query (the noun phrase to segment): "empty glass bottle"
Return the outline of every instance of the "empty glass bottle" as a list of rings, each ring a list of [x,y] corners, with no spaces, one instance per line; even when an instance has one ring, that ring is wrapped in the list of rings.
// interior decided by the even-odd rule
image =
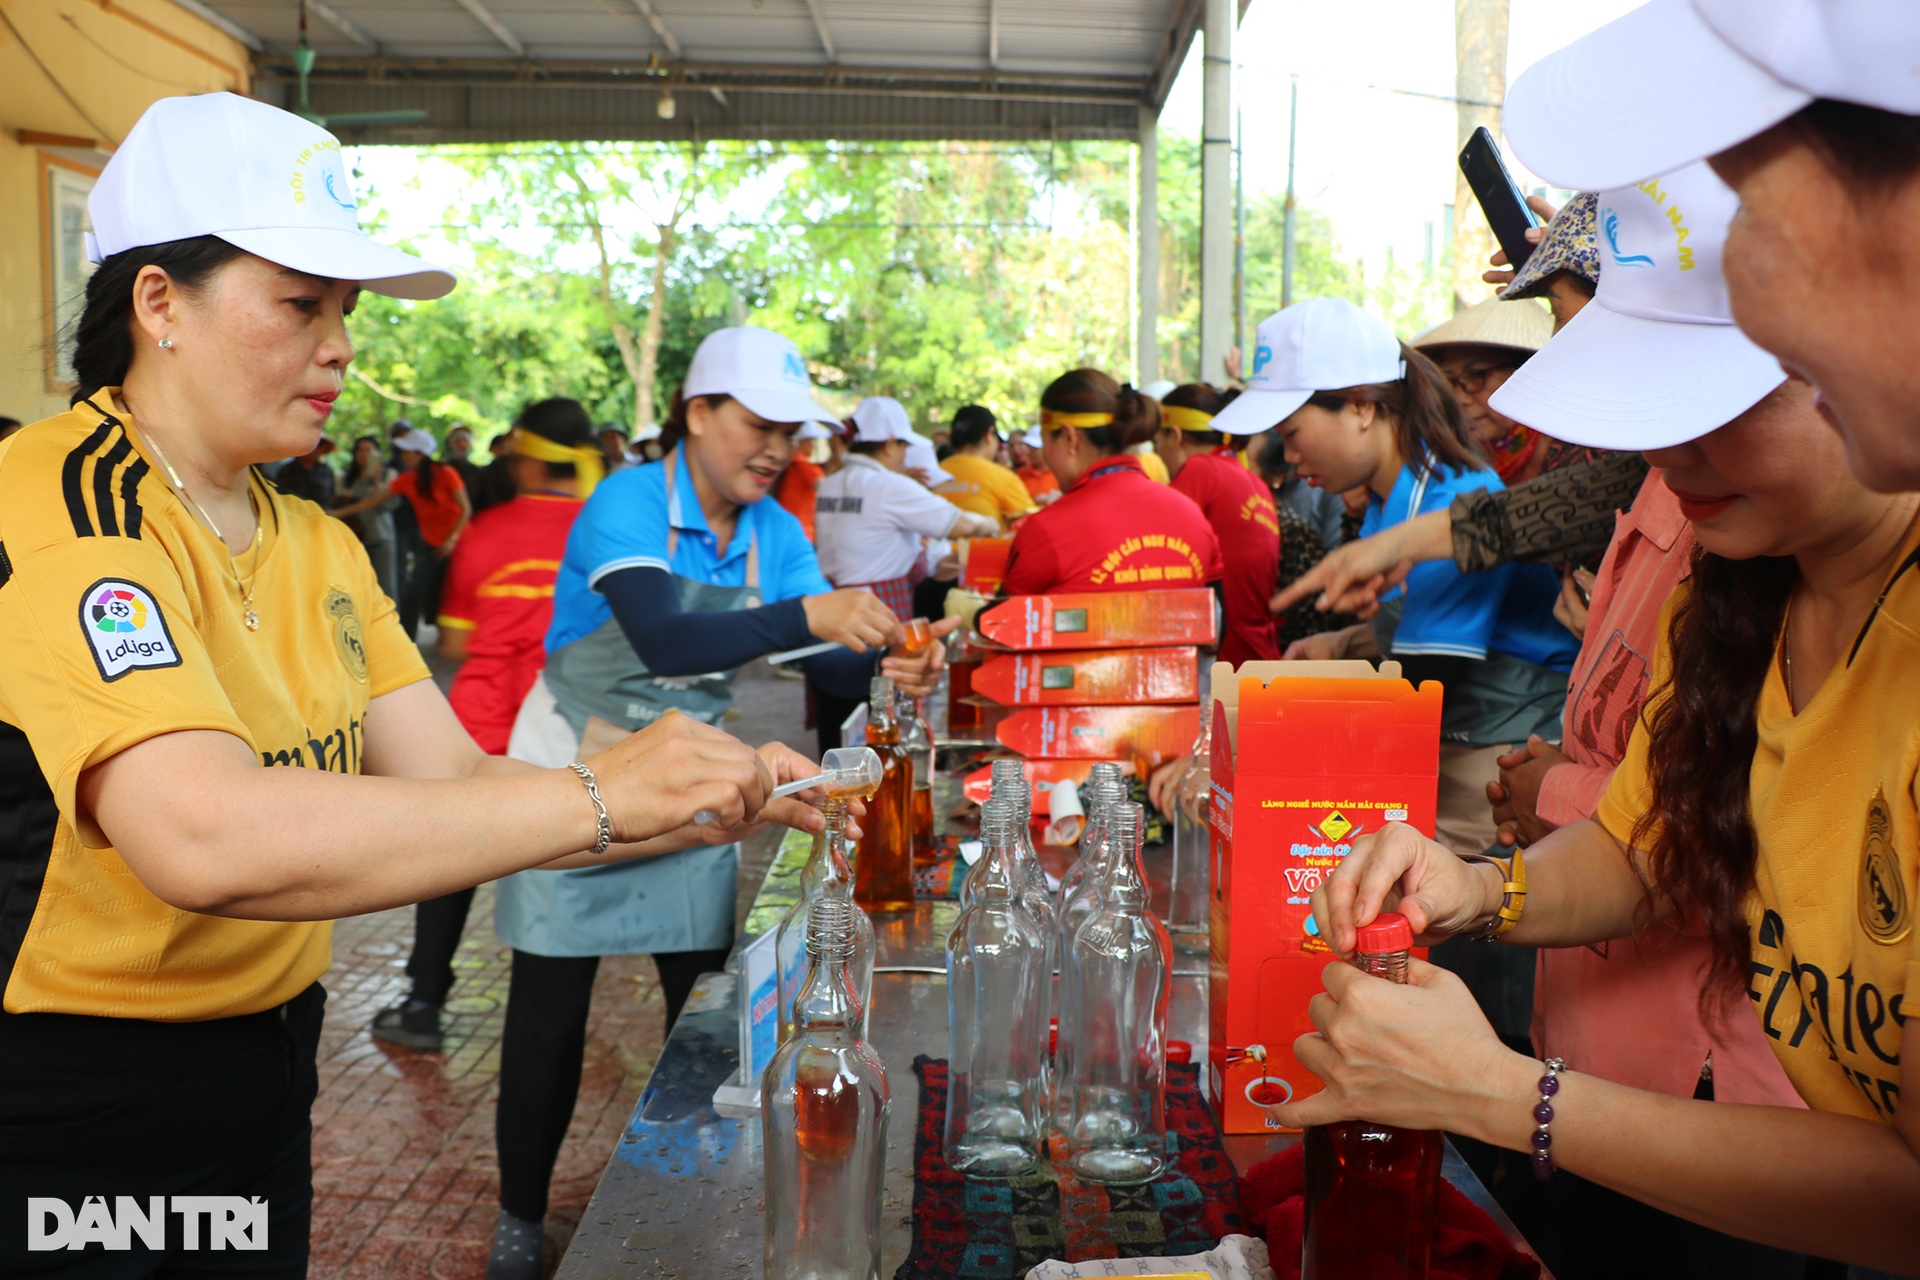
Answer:
[[[847,835],[848,812],[846,799],[830,796],[820,803],[827,829],[814,837],[810,855],[800,874],[800,898],[784,916],[777,929],[775,952],[781,1042],[791,1035],[793,1006],[807,972],[809,962],[806,943],[811,902],[826,895],[852,900],[851,844]],[[854,952],[849,964],[862,1013],[861,1032],[866,1035],[875,950],[873,924],[864,910],[854,907]]]
[[[856,907],[845,897],[816,898],[808,913],[808,973],[795,1004],[795,1032],[776,1053],[762,1079],[766,1205],[764,1276],[769,1280],[878,1280],[881,1248],[880,1218],[890,1094],[885,1065],[859,1032],[860,1008],[849,966],[854,948]]]
[[[1407,1130],[1360,1120],[1307,1128],[1303,1134],[1305,1191],[1302,1280],[1427,1280],[1436,1225],[1438,1186],[1443,1150],[1440,1132]],[[1411,924],[1398,913],[1383,913],[1357,931],[1355,966],[1392,982],[1407,983]]]
[[[868,800],[855,862],[855,901],[870,912],[906,911],[913,909],[912,858],[912,812],[913,762],[900,743],[893,681],[877,676],[871,681],[867,742],[883,760],[883,777],[877,792]]]
[[[1008,1178],[1025,1172],[1041,1159],[1044,1124],[1040,1052],[1044,1049],[1045,1021],[1039,978],[1046,953],[1045,937],[1017,896],[1012,805],[991,798],[981,812],[985,852],[973,902],[963,909],[946,942],[950,1019],[949,1081],[944,1136],[944,1155],[954,1170],[976,1178]]]
[[[1113,850],[1108,838],[1113,811],[1124,802],[1124,785],[1117,776],[1090,777],[1086,822],[1080,841],[1080,858],[1062,881],[1062,902],[1058,913],[1055,951],[1059,968],[1057,1014],[1060,1031],[1052,1053],[1053,1123],[1058,1130],[1066,1127],[1070,1100],[1064,1088],[1076,1042],[1066,1032],[1072,1020],[1069,1007],[1076,989],[1070,977],[1074,958],[1072,947],[1075,931],[1098,911]]]
[[[1041,1072],[1043,1114],[1051,1119],[1052,1071],[1051,1029],[1056,1004],[1055,982],[1058,954],[1057,913],[1039,856],[1032,842],[1031,786],[1019,761],[1005,760],[993,764],[993,798],[1006,800],[1012,807],[1017,897],[1039,927],[1047,945],[1039,975],[1041,1008],[1037,1054]]]
[[[1118,798],[1125,799],[1125,782],[1121,766],[1114,762],[1097,762],[1092,766],[1083,795],[1083,806],[1086,817],[1078,844],[1079,856],[1061,879],[1059,901],[1063,909],[1087,875],[1089,855],[1100,849],[1098,826],[1109,785],[1119,789]]]
[[[1061,1025],[1061,1044],[1073,1043],[1067,1077],[1060,1083],[1068,1094],[1068,1167],[1084,1181],[1120,1185],[1150,1182],[1168,1167],[1165,1127],[1165,1029],[1170,990],[1171,948],[1165,927],[1149,908],[1140,845],[1143,811],[1139,804],[1121,802],[1108,811],[1107,840],[1116,850],[1101,908],[1075,933],[1071,966],[1073,1026]]]
[[[1175,949],[1192,954],[1205,954],[1209,951],[1211,835],[1209,821],[1211,750],[1211,723],[1204,718],[1180,781],[1172,794],[1172,881],[1168,904],[1167,922]]]

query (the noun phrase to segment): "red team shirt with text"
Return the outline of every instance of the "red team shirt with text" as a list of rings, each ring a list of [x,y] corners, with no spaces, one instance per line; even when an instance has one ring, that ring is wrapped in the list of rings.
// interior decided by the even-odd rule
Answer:
[[[1280,657],[1274,618],[1267,606],[1277,584],[1280,550],[1280,528],[1270,489],[1248,470],[1234,451],[1224,446],[1214,452],[1190,457],[1171,481],[1171,488],[1196,502],[1216,533],[1224,563],[1223,594],[1225,622],[1218,659],[1236,666],[1253,659],[1272,660]]]
[[[1224,570],[1218,541],[1204,513],[1191,499],[1148,478],[1135,456],[1123,455],[1102,460],[1079,477],[1057,501],[1028,517],[1015,534],[1002,589],[1008,594],[1126,591],[1203,587],[1222,578]]]

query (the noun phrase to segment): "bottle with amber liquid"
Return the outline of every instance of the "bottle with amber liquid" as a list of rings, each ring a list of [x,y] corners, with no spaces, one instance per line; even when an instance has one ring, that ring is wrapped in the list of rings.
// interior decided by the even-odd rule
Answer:
[[[871,913],[907,911],[914,907],[912,876],[912,810],[914,771],[911,756],[901,747],[893,681],[885,677],[874,677],[870,687],[867,744],[882,758],[883,776],[875,794],[868,801],[855,863],[854,901]]]
[[[855,944],[854,907],[846,898],[821,897],[809,908],[807,942],[810,968],[794,1007],[794,1031],[767,1067],[762,1080],[762,1114],[764,1126],[765,1224],[764,1277],[772,1280],[879,1280],[881,1245],[881,1212],[890,1093],[885,1066],[860,1032],[861,1011],[850,966]]]
[[[902,691],[896,696],[896,717],[899,723],[901,747],[910,757],[914,773],[912,796],[912,844],[915,857],[923,863],[931,863],[935,857],[932,789],[933,781],[934,743],[931,731],[923,715],[919,701]]]
[[[1427,1280],[1437,1219],[1437,1200],[1444,1139],[1439,1131],[1414,1131],[1363,1121],[1348,1121],[1304,1130],[1305,1221],[1302,1262],[1302,1280]],[[1407,983],[1412,931],[1404,916],[1384,912],[1359,929],[1354,966],[1392,982]]]

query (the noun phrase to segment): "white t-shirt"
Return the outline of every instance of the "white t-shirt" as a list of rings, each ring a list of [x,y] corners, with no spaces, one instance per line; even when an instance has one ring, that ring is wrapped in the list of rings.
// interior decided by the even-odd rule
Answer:
[[[851,453],[840,470],[822,479],[816,496],[816,546],[821,572],[838,587],[880,582],[907,576],[920,552],[922,538],[944,538],[963,513],[959,508],[905,475],[888,470],[869,456]]]

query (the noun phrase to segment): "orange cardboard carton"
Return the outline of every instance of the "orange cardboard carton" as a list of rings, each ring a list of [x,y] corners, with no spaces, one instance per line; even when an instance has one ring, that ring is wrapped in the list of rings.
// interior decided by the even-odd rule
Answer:
[[[1214,665],[1210,823],[1212,843],[1209,1080],[1223,1132],[1248,1133],[1277,1128],[1262,1108],[1318,1091],[1322,1082],[1300,1065],[1291,1048],[1297,1036],[1313,1030],[1307,1011],[1332,952],[1309,928],[1309,897],[1360,836],[1401,821],[1432,837],[1436,809],[1441,686],[1432,681],[1415,688],[1400,676],[1398,663],[1336,662],[1261,662]]]
[[[974,623],[980,643],[1010,651],[1104,649],[1172,645],[1215,645],[1217,638],[1214,594],[1206,589],[1013,596],[980,612]]]
[[[1049,816],[1051,812],[1049,787],[1055,782],[1066,781],[1083,790],[1095,760],[1044,759],[1023,761],[1023,771],[1028,781],[1034,785],[1032,795],[1032,812],[1036,817]],[[991,765],[971,774],[962,782],[963,795],[975,804],[984,804],[992,792]],[[1131,776],[1133,770],[1131,763],[1122,763],[1123,772]]]
[[[1012,544],[1012,538],[973,538],[963,542],[960,584],[962,588],[990,596],[998,594],[1009,558]]]
[[[1002,705],[1097,705],[1174,703],[1197,704],[1199,696],[1198,650],[1190,645],[1154,648],[995,654],[984,659],[971,677],[970,692]]]
[[[1030,759],[1130,760],[1142,772],[1188,752],[1199,730],[1199,707],[1185,706],[1054,707],[1020,708],[1008,712],[992,730],[999,743],[1015,753]]]

